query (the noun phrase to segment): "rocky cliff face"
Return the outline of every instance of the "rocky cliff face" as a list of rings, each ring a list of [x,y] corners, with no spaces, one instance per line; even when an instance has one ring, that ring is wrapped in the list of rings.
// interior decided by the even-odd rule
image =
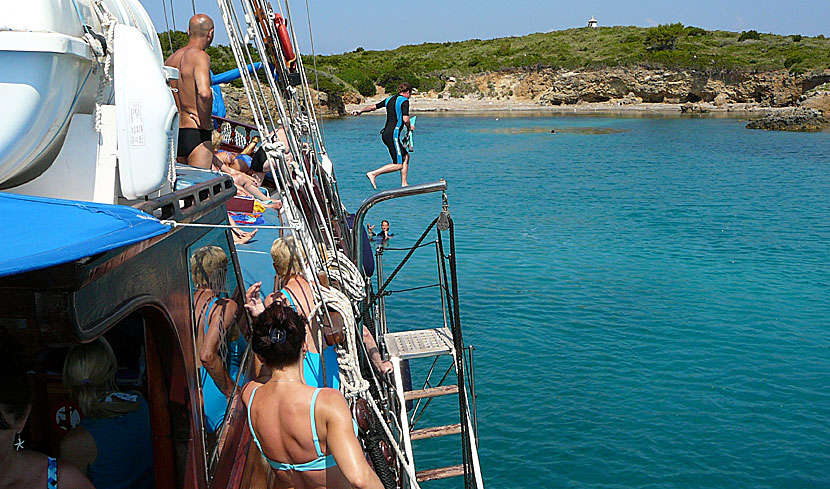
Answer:
[[[250,124],[254,124],[253,117],[247,97],[243,88],[237,88],[230,85],[222,85],[222,91],[227,113],[227,118],[236,120]],[[324,92],[317,92],[312,89],[310,93],[317,113],[322,106],[323,117],[341,116],[345,114],[345,106],[342,97],[328,94]],[[268,88],[264,87],[265,93],[268,93]]]
[[[463,92],[469,97],[487,100],[518,101],[546,106],[557,106],[593,102],[610,102],[617,105],[631,105],[645,103],[663,103],[686,104],[701,102],[721,106],[732,104],[755,104],[766,107],[787,107],[800,105],[825,111],[830,105],[824,101],[821,106],[808,105],[806,92],[830,81],[830,70],[820,73],[796,75],[784,71],[755,73],[741,72],[703,72],[683,70],[624,68],[570,71],[542,68],[540,69],[491,72],[450,80],[442,93],[437,94],[430,92],[430,96],[448,98]],[[317,92],[311,90],[317,112],[321,104],[324,117],[345,115],[345,103],[354,104],[362,103],[364,98],[355,92],[349,92],[342,96],[332,96],[321,92],[318,106]],[[229,118],[251,121],[252,116],[243,90],[224,85],[223,90]]]
[[[533,100],[542,105],[562,105],[583,102],[602,102],[620,99],[632,101],[671,103],[708,102],[723,105],[729,103],[757,103],[762,106],[781,107],[795,105],[806,91],[830,80],[830,71],[818,74],[804,75],[793,75],[787,72],[746,73],[742,72],[706,72],[635,68],[615,68],[611,69],[568,71],[564,70],[542,69],[530,71],[495,72],[476,75],[463,80],[475,86],[481,95],[492,98]]]

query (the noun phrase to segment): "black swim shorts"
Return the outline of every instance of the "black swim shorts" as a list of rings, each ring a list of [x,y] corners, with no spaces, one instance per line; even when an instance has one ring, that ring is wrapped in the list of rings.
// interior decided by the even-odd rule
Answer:
[[[254,153],[252,157],[252,161],[250,165],[250,169],[255,172],[263,172],[264,165],[267,160],[267,156],[263,147],[262,146]]]
[[[408,153],[405,147],[403,147],[395,136],[396,129],[390,130],[386,129],[381,133],[383,142],[387,147],[394,164],[403,164],[403,157],[407,155]]]
[[[204,142],[208,142],[210,144],[213,131],[193,128],[180,128],[179,131],[177,156],[187,158],[195,148]]]

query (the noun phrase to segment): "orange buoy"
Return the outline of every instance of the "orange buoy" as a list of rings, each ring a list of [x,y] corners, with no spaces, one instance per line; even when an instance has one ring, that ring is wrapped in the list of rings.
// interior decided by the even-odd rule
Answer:
[[[278,13],[274,13],[274,19],[275,25],[280,43],[280,46],[288,67],[293,69],[293,66],[296,62],[296,58],[287,29],[287,28],[284,18]]]

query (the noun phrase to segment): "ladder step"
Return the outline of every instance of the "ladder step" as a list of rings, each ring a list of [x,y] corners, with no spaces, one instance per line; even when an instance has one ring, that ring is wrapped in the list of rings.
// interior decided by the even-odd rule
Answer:
[[[413,400],[425,398],[429,398],[453,394],[458,394],[458,385],[446,385],[444,386],[433,387],[420,390],[405,391],[404,396],[405,400]]]
[[[464,465],[457,465],[455,466],[451,466],[419,471],[416,472],[416,477],[418,482],[422,482],[448,478],[460,476],[464,475]]]
[[[433,438],[461,433],[461,427],[460,423],[450,425],[438,426],[415,430],[410,433],[411,439],[415,440]]]
[[[398,356],[403,360],[407,359],[437,356],[449,354],[453,351],[453,339],[450,330],[445,327],[441,328],[409,331],[384,334],[384,340],[390,356]]]

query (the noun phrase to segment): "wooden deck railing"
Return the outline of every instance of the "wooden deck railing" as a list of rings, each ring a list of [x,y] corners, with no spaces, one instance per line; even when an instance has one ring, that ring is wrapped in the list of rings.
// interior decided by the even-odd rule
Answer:
[[[234,120],[216,116],[212,116],[222,136],[222,142],[219,147],[220,150],[238,152],[245,148],[250,141],[252,137],[260,135],[257,128],[248,124]]]

